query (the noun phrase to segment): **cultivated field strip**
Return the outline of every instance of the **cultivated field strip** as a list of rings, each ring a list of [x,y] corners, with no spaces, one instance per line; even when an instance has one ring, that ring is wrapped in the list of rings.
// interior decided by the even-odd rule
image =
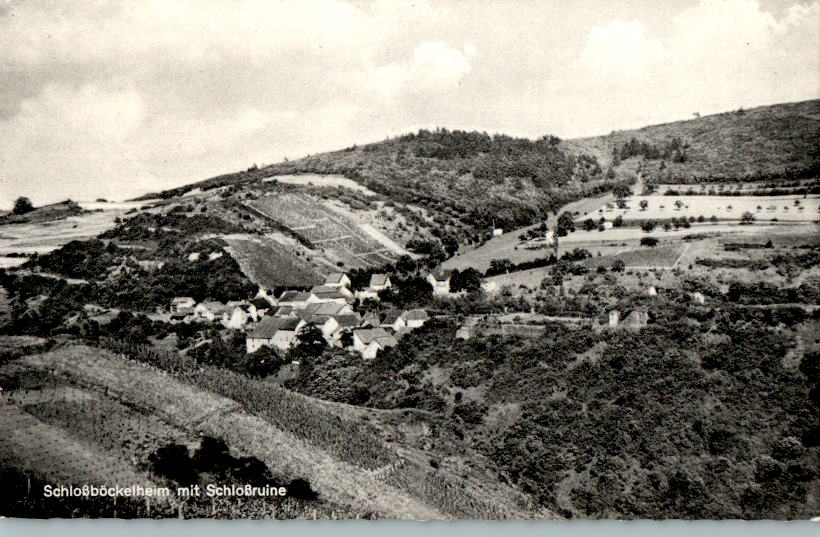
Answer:
[[[383,257],[373,258],[367,255],[376,250],[388,255],[391,251],[367,231],[362,229],[356,222],[325,205],[296,194],[285,194],[274,196],[266,196],[246,204],[254,210],[300,234],[315,244],[332,251],[346,262],[352,263],[379,264],[385,262]]]
[[[264,461],[272,471],[306,477],[321,495],[338,503],[350,505],[358,509],[368,508],[381,517],[390,518],[432,519],[447,517],[437,510],[381,482],[366,471],[337,459],[313,445],[245,411],[234,401],[187,385],[156,369],[115,356],[108,352],[83,346],[74,346],[24,358],[23,364],[68,376],[80,384],[113,394],[128,404],[146,409],[172,424],[194,433],[201,433],[221,437],[237,449]]]
[[[30,472],[54,484],[130,485],[135,484],[153,487],[157,486],[147,474],[134,470],[129,462],[79,442],[60,429],[46,424],[4,399],[0,404],[0,423],[4,432],[0,437],[0,465],[18,468],[26,472]]]

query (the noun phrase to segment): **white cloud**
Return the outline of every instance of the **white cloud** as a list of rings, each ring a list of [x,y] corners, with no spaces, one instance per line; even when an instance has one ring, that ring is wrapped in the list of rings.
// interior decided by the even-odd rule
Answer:
[[[431,93],[440,93],[452,89],[472,70],[471,60],[476,54],[475,46],[464,44],[463,51],[451,47],[442,42],[421,42],[414,49],[412,58],[401,62],[392,62],[374,67],[363,74],[367,81],[366,86],[384,98],[394,98],[400,94]]]
[[[562,136],[589,134],[755,104],[811,98],[820,96],[820,1],[797,3],[772,15],[750,0],[716,0],[660,6],[590,0],[582,5],[523,0],[506,3],[376,0],[364,3],[339,0],[237,0],[132,0],[128,1],[10,2],[0,15],[0,206],[7,206],[15,195],[29,195],[39,202],[49,197],[94,197],[95,188],[108,198],[123,187],[157,189],[260,163],[360,143],[422,127],[474,128],[536,137],[550,132]]]
[[[616,19],[607,25],[593,28],[588,36],[585,48],[580,57],[580,67],[585,74],[590,76],[597,82],[607,80],[611,81],[628,80],[632,83],[641,83],[646,75],[657,67],[663,56],[663,47],[659,41],[648,36],[645,26],[637,21],[626,22]]]

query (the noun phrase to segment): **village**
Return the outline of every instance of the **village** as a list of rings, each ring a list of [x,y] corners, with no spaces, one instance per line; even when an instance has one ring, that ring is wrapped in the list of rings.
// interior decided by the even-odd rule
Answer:
[[[396,345],[405,334],[424,325],[430,318],[425,309],[416,309],[362,312],[360,306],[366,301],[379,302],[381,292],[391,289],[392,283],[389,274],[379,273],[373,274],[366,289],[353,291],[350,277],[344,272],[334,272],[327,275],[324,282],[306,291],[285,289],[278,297],[272,296],[271,291],[260,288],[255,301],[230,301],[224,304],[216,301],[204,301],[197,303],[192,297],[175,297],[168,307],[171,323],[209,322],[221,324],[225,329],[243,331],[246,336],[246,353],[252,353],[266,346],[285,352],[297,344],[297,337],[302,330],[311,326],[319,330],[328,346],[347,349],[360,353],[363,359],[374,359],[380,351]],[[436,271],[425,276],[435,296],[451,296],[449,271]],[[260,300],[265,301],[270,307],[258,307]]]

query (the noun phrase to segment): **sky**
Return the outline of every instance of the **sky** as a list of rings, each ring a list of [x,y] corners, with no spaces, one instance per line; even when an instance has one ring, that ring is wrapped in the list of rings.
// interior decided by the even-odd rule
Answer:
[[[17,196],[29,196],[36,205],[65,199],[123,199],[237,170],[382,139],[422,128],[468,129],[536,138],[550,133],[568,139],[724,111],[820,97],[820,0],[493,0],[379,0],[358,2],[337,0],[178,0],[100,1],[0,0],[0,208],[9,208]]]

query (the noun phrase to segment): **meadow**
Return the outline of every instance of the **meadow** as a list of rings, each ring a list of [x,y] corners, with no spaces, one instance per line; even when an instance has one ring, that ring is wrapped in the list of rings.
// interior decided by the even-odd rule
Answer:
[[[582,221],[588,218],[596,220],[602,216],[611,221],[619,216],[626,220],[668,220],[672,218],[709,218],[714,216],[719,220],[740,220],[745,212],[752,213],[758,222],[770,222],[774,219],[779,222],[808,222],[817,221],[820,216],[820,197],[814,196],[805,197],[801,196],[713,196],[709,195],[681,196],[633,196],[626,201],[627,209],[618,209],[615,203],[611,203],[596,211],[578,216],[575,221]],[[647,204],[646,209],[642,209],[641,204],[644,200]]]

